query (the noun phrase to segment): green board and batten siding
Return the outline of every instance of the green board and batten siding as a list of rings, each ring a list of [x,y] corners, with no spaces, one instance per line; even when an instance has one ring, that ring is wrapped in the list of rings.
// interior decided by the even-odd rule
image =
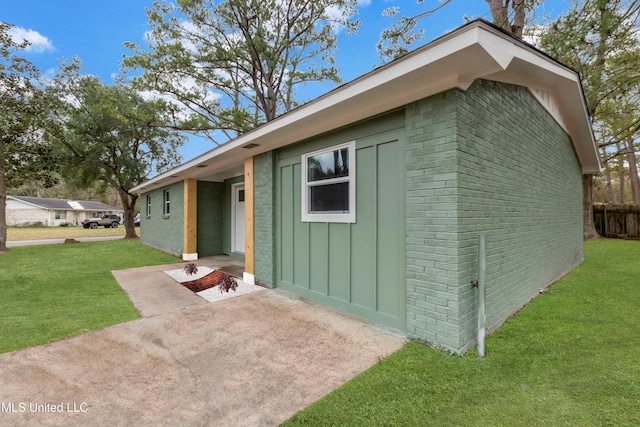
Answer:
[[[276,274],[277,286],[308,298],[369,319],[404,330],[406,323],[406,306],[404,268],[404,144],[403,129],[404,115],[395,113],[357,127],[343,130],[278,151],[276,182]],[[321,223],[301,221],[301,154],[356,140],[356,223]]]
[[[218,182],[197,181],[197,251],[199,257],[219,255],[223,253],[223,227],[221,219],[223,216],[223,198],[225,194],[223,183]]]

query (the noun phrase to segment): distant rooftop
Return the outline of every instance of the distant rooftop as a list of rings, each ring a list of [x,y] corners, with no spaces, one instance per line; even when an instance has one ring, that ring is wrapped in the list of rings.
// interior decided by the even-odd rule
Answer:
[[[52,198],[31,197],[25,196],[7,196],[8,199],[12,199],[40,207],[45,209],[66,210],[100,211],[121,211],[124,209],[99,202],[92,201],[72,200],[68,200]]]

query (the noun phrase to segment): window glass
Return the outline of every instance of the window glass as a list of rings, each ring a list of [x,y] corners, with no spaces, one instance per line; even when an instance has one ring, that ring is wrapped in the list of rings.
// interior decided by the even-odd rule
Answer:
[[[310,213],[325,212],[330,212],[343,213],[349,211],[349,183],[339,183],[327,185],[315,186],[310,188]]]
[[[302,207],[302,221],[309,222],[355,222],[355,141],[302,155]]]
[[[341,177],[349,177],[349,170],[348,147],[340,149],[307,157],[308,179],[310,182]]]
[[[164,193],[164,215],[166,216],[170,215],[170,194],[169,190],[165,190]]]
[[[152,196],[148,195],[146,197],[146,215],[148,218],[151,217],[151,197]]]

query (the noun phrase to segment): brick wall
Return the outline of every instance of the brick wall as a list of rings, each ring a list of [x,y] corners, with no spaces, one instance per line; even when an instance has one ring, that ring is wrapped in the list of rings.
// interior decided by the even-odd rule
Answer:
[[[526,88],[487,81],[478,81],[467,92],[457,92],[459,121],[458,137],[459,237],[459,256],[461,344],[466,345],[475,338],[477,293],[465,284],[477,276],[477,236],[482,233],[487,234],[487,324],[490,330],[496,328],[544,288],[575,267],[583,258],[581,169],[569,137]]]
[[[269,287],[275,287],[275,225],[274,221],[275,205],[275,155],[272,151],[254,157],[254,214],[255,276],[256,280],[263,283]]]
[[[7,208],[6,211],[6,220],[7,226],[15,226],[20,223],[31,221],[39,221],[43,223],[43,225],[49,225],[49,214],[46,210],[40,209],[29,209]]]
[[[406,259],[407,291],[407,332],[411,335],[456,350],[459,346],[458,331],[458,319],[457,238],[458,228],[457,221],[456,92],[449,91],[407,106],[406,111],[406,224],[407,236]]]
[[[140,200],[142,209],[141,216],[140,241],[144,244],[176,256],[182,256],[184,242],[183,238],[184,234],[184,182],[181,181],[174,184],[141,195]],[[170,215],[167,217],[163,216],[163,190],[170,190]],[[146,216],[146,198],[147,194],[151,194],[151,215],[148,219]]]
[[[487,318],[490,329],[495,329],[539,291],[576,266],[582,259],[581,171],[569,138],[563,130],[524,88],[485,81],[477,81],[466,91],[451,90],[408,106],[406,112],[407,140],[406,204],[407,216],[407,326],[410,334],[455,351],[465,351],[475,340],[477,291],[469,285],[477,276],[477,241],[480,234],[486,234],[488,243]]]

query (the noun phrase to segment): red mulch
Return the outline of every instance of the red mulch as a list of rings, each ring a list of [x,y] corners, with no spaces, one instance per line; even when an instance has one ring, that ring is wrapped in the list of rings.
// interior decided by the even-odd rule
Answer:
[[[196,280],[180,283],[189,289],[194,292],[199,292],[210,288],[218,285],[223,282],[226,278],[233,277],[221,271],[217,270],[201,278]]]

